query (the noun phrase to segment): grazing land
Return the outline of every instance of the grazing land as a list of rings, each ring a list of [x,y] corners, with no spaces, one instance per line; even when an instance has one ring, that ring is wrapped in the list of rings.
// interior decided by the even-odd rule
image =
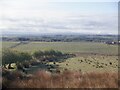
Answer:
[[[43,41],[45,42],[37,41],[16,41],[12,40],[14,41],[3,41],[2,44],[2,48],[4,52],[5,50],[5,55],[3,52],[3,60],[2,64],[3,71],[2,71],[4,76],[3,79],[3,87],[15,87],[24,88],[22,87],[31,88],[37,88],[35,87],[41,88],[45,87],[46,88],[61,88],[59,87],[68,88],[72,87],[79,88],[92,87],[101,88],[114,87],[118,87],[117,83],[118,77],[118,68],[120,68],[118,65],[118,45],[116,44],[107,44],[103,42],[91,42],[87,41],[71,42],[61,42],[63,41],[58,42],[58,41],[53,42]],[[35,85],[31,85],[33,82],[36,83],[36,87]],[[46,81],[44,85],[40,82],[43,82]],[[103,83],[100,82],[103,82],[103,80],[107,81]],[[37,78],[42,77],[41,80]],[[8,83],[12,81],[13,80],[13,83]],[[9,79],[10,75],[11,77],[13,77]],[[12,78],[13,78],[16,78],[14,80]],[[55,82],[58,81],[58,83]],[[106,79],[109,78],[111,79]],[[73,82],[70,81],[72,80]],[[54,84],[55,86],[52,85]]]
[[[118,58],[114,56],[104,56],[97,55],[93,56],[81,57],[83,56],[79,57],[77,57],[68,59],[64,62],[60,63],[55,63],[58,64],[61,69],[63,70],[67,69],[68,70],[74,71],[89,72],[117,72],[118,70]],[[112,64],[112,65],[110,64],[111,62]]]
[[[43,51],[52,49],[61,51],[65,53],[72,53],[76,55],[76,57],[70,58],[66,60],[65,61],[60,63],[56,63],[62,71],[65,69],[71,70],[75,71],[73,70],[85,72],[99,71],[97,72],[105,71],[103,72],[110,71],[117,71],[118,69],[118,59],[117,52],[118,54],[118,49],[117,45],[107,45],[103,43],[93,42],[30,42],[26,44],[22,44],[11,49],[13,49],[14,50],[27,52],[31,52],[31,53],[35,51],[39,50]],[[15,45],[21,42],[2,42],[3,48],[10,48]],[[33,69],[34,70],[37,71],[41,66],[37,66],[32,68],[28,71],[31,73]],[[48,63],[51,64],[53,64],[53,62]],[[112,63],[112,65],[109,64]]]
[[[48,50],[52,49],[62,51],[62,52],[73,53],[79,52],[84,53],[94,53],[98,54],[113,55],[117,55],[118,53],[118,46],[116,45],[108,45],[103,43],[93,42],[30,42],[26,44],[22,44],[13,48],[14,50],[23,51],[31,52],[33,51],[40,50],[45,51],[43,50]],[[21,42],[4,42],[3,40],[2,44],[3,48],[10,48],[10,47],[15,45]]]

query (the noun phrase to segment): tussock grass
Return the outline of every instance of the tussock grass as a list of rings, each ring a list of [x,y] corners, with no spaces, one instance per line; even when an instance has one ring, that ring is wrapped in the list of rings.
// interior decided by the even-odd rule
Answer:
[[[98,73],[94,72],[88,73],[75,72],[69,71],[65,71],[59,74],[53,74],[49,72],[45,71],[39,71],[33,75],[29,80],[19,80],[13,81],[10,85],[10,87],[23,88],[117,88],[118,86],[118,74],[113,72],[109,73],[111,72]]]

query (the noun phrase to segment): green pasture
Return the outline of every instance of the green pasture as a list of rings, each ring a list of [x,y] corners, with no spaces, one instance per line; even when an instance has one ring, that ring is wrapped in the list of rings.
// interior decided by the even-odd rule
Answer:
[[[103,43],[89,42],[31,42],[27,44],[22,44],[12,49],[14,49],[20,51],[25,51],[32,52],[38,50],[47,50],[51,49],[58,50],[64,52],[73,53],[77,52],[84,53],[93,53],[108,54],[112,54],[116,55],[118,52],[118,46],[116,45],[107,45]],[[2,46],[3,48],[7,48],[11,47],[11,46],[16,44],[20,42],[2,42]]]
[[[95,56],[90,57],[92,56],[85,57],[79,56],[81,57],[70,58],[63,62],[56,62],[56,65],[59,65],[60,70],[62,70],[62,71],[66,69],[69,70],[75,71],[88,72],[95,72],[93,71],[98,72],[117,72],[118,70],[118,57],[116,56],[103,56],[93,55]],[[48,64],[53,64],[53,62],[52,62]]]
[[[106,72],[117,71],[118,69],[118,57],[114,55],[118,54],[118,46],[116,45],[107,45],[103,43],[89,42],[30,42],[27,44],[22,44],[12,49],[20,51],[31,52],[37,51],[40,50],[45,51],[43,50],[48,50],[52,49],[57,50],[68,53],[79,53],[79,55],[77,57],[71,58],[68,59],[63,62],[56,62],[56,63],[59,67],[61,71],[65,70],[66,69],[76,71],[89,72],[96,71],[100,72],[102,71]],[[20,43],[18,42],[2,42],[2,48],[9,48],[14,45]],[[35,72],[36,70],[40,69],[41,66],[37,66],[35,67],[31,67],[29,71],[31,72]],[[98,53],[95,55],[87,54],[81,55],[81,53]],[[48,64],[53,64],[53,62],[52,62]],[[99,54],[104,54],[102,55],[97,55]],[[113,64],[110,64],[111,63]]]

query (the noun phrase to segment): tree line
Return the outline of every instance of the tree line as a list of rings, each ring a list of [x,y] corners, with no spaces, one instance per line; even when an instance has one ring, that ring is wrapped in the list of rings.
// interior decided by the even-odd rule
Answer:
[[[23,42],[29,41],[33,41],[48,42],[76,42],[80,41],[95,42],[102,42],[113,41],[117,41],[118,40],[118,36],[116,35],[43,35],[39,36],[26,36],[28,37],[24,36],[8,37],[3,36],[2,39],[4,41],[25,41]]]

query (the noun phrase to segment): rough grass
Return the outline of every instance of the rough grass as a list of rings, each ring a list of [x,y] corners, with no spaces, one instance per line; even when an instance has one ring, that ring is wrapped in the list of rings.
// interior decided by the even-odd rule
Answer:
[[[75,72],[67,71],[62,72],[64,73],[58,74],[54,74],[54,75],[49,72],[44,71],[40,71],[38,72],[28,80],[17,80],[12,82],[10,86],[10,87],[23,88],[117,88],[118,86],[118,74],[116,73],[107,73],[109,72],[99,73],[94,72],[88,73]]]

